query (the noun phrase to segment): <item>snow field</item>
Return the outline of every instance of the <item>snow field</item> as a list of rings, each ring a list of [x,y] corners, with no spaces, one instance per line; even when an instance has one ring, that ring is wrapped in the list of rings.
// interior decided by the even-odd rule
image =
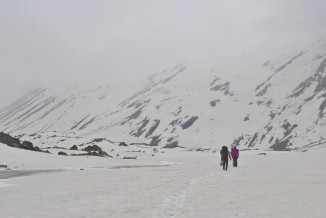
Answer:
[[[184,152],[165,154],[151,158],[146,158],[124,162],[99,157],[97,164],[91,159],[83,157],[78,161],[79,166],[58,172],[39,174],[25,177],[8,179],[0,181],[3,185],[11,185],[0,188],[0,205],[1,217],[128,217],[183,217],[226,217],[233,218],[241,217],[250,218],[267,217],[304,218],[308,217],[319,218],[325,217],[326,210],[323,206],[326,199],[326,173],[322,168],[325,149],[302,152],[244,151],[239,154],[239,168],[233,168],[230,161],[228,172],[223,171],[219,165],[219,153]],[[31,169],[37,165],[42,166],[45,160],[34,156],[34,163],[30,160],[24,165],[19,165],[18,169],[24,168]],[[101,168],[94,168],[94,166],[118,166],[120,165],[131,165],[144,167],[115,169]],[[65,165],[72,166],[71,161],[74,157],[63,159],[59,156],[54,156],[61,167]],[[49,157],[47,167],[56,168],[56,162]],[[0,156],[2,161],[3,155],[9,155],[4,150]],[[172,164],[169,166],[151,166],[149,165]],[[22,163],[28,157],[20,155]],[[263,152],[268,155],[257,155]]]

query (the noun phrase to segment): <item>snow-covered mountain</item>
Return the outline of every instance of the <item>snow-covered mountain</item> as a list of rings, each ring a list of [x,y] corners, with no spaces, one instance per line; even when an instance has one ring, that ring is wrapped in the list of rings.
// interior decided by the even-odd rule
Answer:
[[[154,74],[141,82],[136,81],[125,84],[108,81],[108,85],[101,86],[91,89],[77,87],[58,92],[45,89],[36,89],[12,104],[0,110],[0,130],[11,134],[31,137],[36,140],[49,143],[49,136],[57,136],[56,142],[71,138],[105,138],[116,141],[168,148],[178,147],[195,148],[212,148],[233,143],[239,144],[242,148],[248,147],[279,150],[319,148],[326,142],[325,134],[326,80],[326,39],[324,38],[307,47],[284,51],[277,57],[272,57],[268,60],[252,55],[222,59],[215,59],[194,63],[184,63]]]

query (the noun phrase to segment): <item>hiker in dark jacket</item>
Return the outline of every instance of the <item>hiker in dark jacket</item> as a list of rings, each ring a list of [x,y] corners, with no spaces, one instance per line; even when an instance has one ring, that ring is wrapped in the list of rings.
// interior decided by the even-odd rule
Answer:
[[[221,160],[223,164],[223,170],[226,170],[227,172],[228,166],[228,162],[229,158],[231,161],[231,157],[228,149],[226,146],[223,146],[220,152],[221,156]]]
[[[235,147],[237,146],[232,146],[231,150],[231,154],[233,161],[233,167],[237,167],[238,163],[237,162],[239,155],[239,150]]]

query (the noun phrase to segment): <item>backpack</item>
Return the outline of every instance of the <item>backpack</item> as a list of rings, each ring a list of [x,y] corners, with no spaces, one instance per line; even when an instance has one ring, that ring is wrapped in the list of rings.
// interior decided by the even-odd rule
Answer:
[[[223,160],[227,160],[228,158],[228,152],[227,147],[223,146],[221,151],[220,152],[222,161]]]

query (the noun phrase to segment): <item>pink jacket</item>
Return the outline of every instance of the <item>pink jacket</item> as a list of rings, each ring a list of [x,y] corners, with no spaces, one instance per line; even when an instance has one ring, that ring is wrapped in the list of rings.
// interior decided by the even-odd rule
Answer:
[[[232,147],[231,150],[231,156],[234,158],[238,157],[239,155],[238,149],[236,147]]]

